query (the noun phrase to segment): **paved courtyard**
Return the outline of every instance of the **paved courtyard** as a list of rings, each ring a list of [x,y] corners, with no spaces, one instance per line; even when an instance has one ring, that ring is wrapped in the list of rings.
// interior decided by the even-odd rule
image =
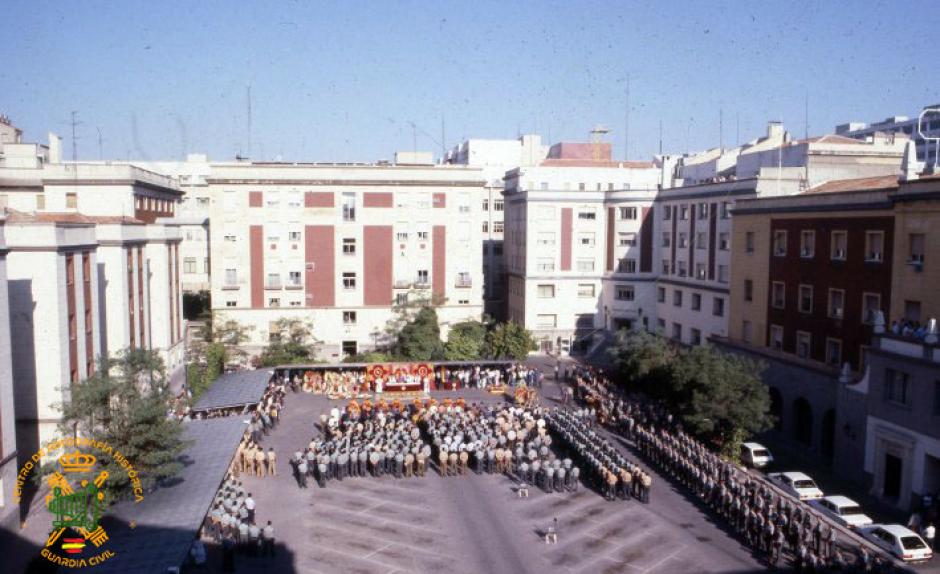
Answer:
[[[308,490],[298,489],[285,461],[316,434],[315,423],[333,404],[323,397],[299,393],[288,396],[282,423],[263,443],[274,447],[278,454],[281,475],[273,478],[243,478],[256,500],[258,521],[273,520],[280,553],[274,559],[238,556],[238,572],[269,571],[339,573],[445,572],[449,573],[640,572],[753,572],[765,569],[749,550],[709,520],[701,510],[655,474],[651,503],[609,502],[585,487],[576,493],[548,494],[533,488],[529,499],[517,499],[510,479],[496,474],[441,478],[432,466],[424,479],[356,478],[330,482],[324,490],[311,481]],[[546,546],[540,533],[557,517],[559,544]],[[544,390],[545,397],[556,397],[557,389],[549,383]]]

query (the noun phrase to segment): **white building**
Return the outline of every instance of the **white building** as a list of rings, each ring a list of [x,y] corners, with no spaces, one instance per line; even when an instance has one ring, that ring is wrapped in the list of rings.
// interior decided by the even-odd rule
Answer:
[[[548,158],[537,166],[517,168],[506,174],[506,263],[509,276],[508,295],[508,318],[532,330],[544,352],[568,352],[573,345],[587,343],[595,330],[627,328],[648,322],[647,317],[655,307],[654,286],[652,208],[662,173],[655,163],[610,161],[610,144],[563,144],[553,146]]]
[[[547,157],[549,148],[541,143],[541,137],[537,135],[524,135],[514,140],[468,139],[453,148],[445,157],[444,163],[480,167],[485,181],[484,193],[481,199],[482,214],[480,223],[482,235],[484,298],[484,311],[489,316],[498,319],[504,319],[506,312],[507,281],[504,254],[504,218],[503,179],[507,171],[522,166],[536,166]]]
[[[12,361],[11,354],[10,313],[7,277],[7,250],[4,238],[4,221],[0,219],[0,526],[16,518],[17,507],[10,496],[17,475],[17,452]]]
[[[482,317],[481,208],[485,182],[480,168],[442,165],[358,164],[302,164],[233,162],[212,163],[207,192],[210,197],[211,297],[216,322],[232,319],[250,328],[249,350],[260,350],[269,340],[273,324],[280,318],[295,318],[312,321],[314,337],[322,342],[321,357],[334,360],[383,344],[385,327],[393,312],[392,305],[417,295],[432,296],[442,301],[438,311],[445,337],[449,324]]]
[[[907,116],[893,116],[881,121],[868,124],[861,122],[851,122],[836,126],[835,133],[842,136],[864,140],[871,138],[877,134],[890,135],[898,134],[905,138],[913,139],[916,146],[917,159],[925,164],[928,169],[939,164],[937,143],[940,138],[940,114],[930,113],[925,115],[923,124],[919,126],[919,117],[911,118]],[[940,110],[940,103],[929,106],[925,106],[922,110]],[[920,127],[924,134],[933,139],[929,142],[922,137],[919,128]]]

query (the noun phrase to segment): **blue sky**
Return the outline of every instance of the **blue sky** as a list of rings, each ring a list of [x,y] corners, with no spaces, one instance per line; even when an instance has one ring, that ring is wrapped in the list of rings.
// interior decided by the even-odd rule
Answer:
[[[923,105],[940,102],[940,84],[934,72],[940,12],[932,1],[640,2],[489,2],[373,2],[7,2],[3,9],[6,28],[0,38],[0,108],[22,128],[28,141],[44,141],[47,130],[68,136],[70,111],[78,110],[79,159],[99,159],[98,132],[105,159],[174,159],[191,152],[206,152],[214,159],[228,159],[248,149],[246,87],[251,84],[253,105],[252,154],[262,160],[373,161],[413,147],[412,121],[417,127],[417,148],[440,152],[442,117],[447,147],[467,137],[504,138],[535,132],[550,140],[584,140],[597,122],[609,127],[616,157],[623,157],[626,77],[630,78],[629,157],[643,159],[658,151],[660,120],[666,153],[711,147],[719,143],[719,110],[723,110],[725,146],[761,135],[768,119],[780,119],[798,137],[804,133],[804,100],[808,95],[810,132],[817,135],[851,119],[869,122],[896,114],[915,115]]]

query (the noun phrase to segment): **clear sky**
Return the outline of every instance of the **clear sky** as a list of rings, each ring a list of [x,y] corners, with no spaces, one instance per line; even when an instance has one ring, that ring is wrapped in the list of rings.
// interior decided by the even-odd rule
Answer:
[[[761,135],[768,119],[781,119],[796,137],[804,134],[804,99],[808,98],[810,134],[831,132],[837,123],[878,120],[893,115],[915,115],[924,105],[940,103],[940,81],[936,74],[940,10],[936,1],[881,1],[617,2],[405,1],[281,2],[187,1],[140,2],[3,2],[4,29],[0,39],[0,112],[9,115],[31,141],[45,141],[48,130],[65,136],[65,154],[70,155],[70,111],[78,111],[79,159],[98,159],[100,147],[105,159],[176,159],[188,152],[204,152],[217,160],[248,152],[247,85],[252,93],[251,151],[256,159],[373,161],[413,147],[441,153],[442,118],[447,148],[466,138],[512,138],[521,133],[541,133],[546,140],[586,140],[591,127],[599,123],[610,127],[615,156],[623,158],[627,76],[630,84],[629,158],[646,159],[658,150],[661,120],[665,152],[705,149],[719,144],[719,110],[723,110],[723,141],[726,146]]]

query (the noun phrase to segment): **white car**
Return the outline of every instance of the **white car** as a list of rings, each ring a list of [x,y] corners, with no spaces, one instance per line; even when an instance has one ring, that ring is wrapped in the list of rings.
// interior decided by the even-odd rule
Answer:
[[[870,525],[873,523],[872,519],[864,514],[860,506],[855,502],[847,497],[835,495],[836,496],[825,496],[819,499],[812,500],[808,503],[813,507],[830,516],[837,522],[849,528],[857,528]]]
[[[928,561],[932,556],[932,551],[920,536],[903,526],[895,524],[887,525],[882,524],[859,528],[860,533],[867,539],[891,553],[895,556],[907,562]]]
[[[754,442],[746,442],[741,444],[741,460],[747,465],[754,468],[763,468],[772,462],[773,458],[770,452],[764,446]]]
[[[803,473],[799,472],[782,472],[769,474],[768,477],[779,485],[783,489],[791,493],[802,501],[822,498],[824,494],[810,477]]]

